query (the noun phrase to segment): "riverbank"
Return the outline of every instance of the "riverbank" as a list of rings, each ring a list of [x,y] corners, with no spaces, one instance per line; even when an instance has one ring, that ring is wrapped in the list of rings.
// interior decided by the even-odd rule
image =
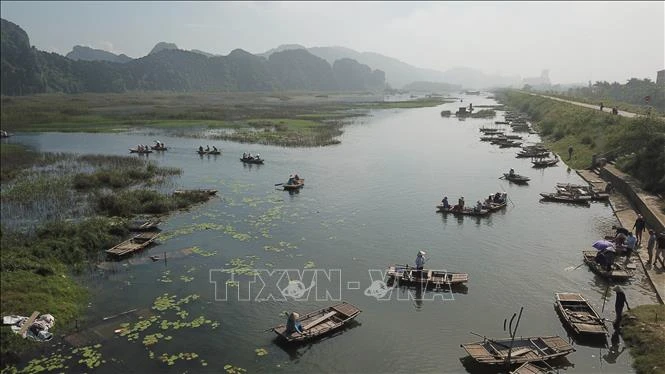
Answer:
[[[57,321],[51,333],[61,334],[74,328],[82,316],[90,296],[87,287],[74,280],[75,276],[86,271],[104,250],[117,244],[129,236],[129,217],[142,213],[165,213],[207,200],[208,196],[167,196],[154,192],[129,187],[143,187],[147,184],[158,185],[170,176],[179,174],[180,170],[159,167],[145,160],[132,157],[102,156],[71,156],[60,154],[43,154],[18,145],[0,144],[0,161],[3,165],[1,201],[3,215],[0,260],[2,279],[0,290],[0,310],[3,316],[10,315],[28,316],[34,311],[52,314]],[[23,352],[36,348],[39,344],[20,337],[4,326],[0,331],[0,353],[4,365],[16,363]]]
[[[347,119],[366,115],[369,110],[431,107],[452,101],[441,97],[427,97],[409,100],[384,101],[384,97],[360,94],[331,94],[327,95],[294,92],[277,95],[265,93],[197,93],[184,94],[166,93],[91,94],[70,95],[50,94],[15,97],[2,97],[3,109],[0,118],[0,128],[10,132],[123,132],[138,128],[149,128],[158,129],[183,137],[208,138],[241,142],[295,147],[302,146],[322,146],[340,143],[337,139],[342,133],[341,128]]]
[[[572,169],[587,169],[591,164],[593,157],[615,160],[618,167],[641,181],[644,189],[653,193],[665,193],[665,121],[655,118],[641,117],[631,118],[613,115],[560,100],[522,92],[521,91],[497,91],[497,98],[503,103],[530,116],[536,129],[547,147],[558,154],[567,155],[569,147],[573,148],[572,158],[565,160]]]
[[[634,358],[633,366],[638,374],[649,373],[665,373],[665,367],[665,314],[665,264],[660,263],[660,269],[646,263],[648,257],[644,244],[649,237],[646,231],[643,238],[643,245],[635,252],[661,304],[651,305],[640,305],[627,312],[622,321],[621,335],[630,347],[631,354]],[[653,196],[646,196],[643,191],[633,191],[627,183],[621,181],[628,176],[618,171],[613,165],[608,165],[601,170],[600,175],[591,170],[578,170],[577,173],[586,181],[595,188],[603,190],[608,183],[600,177],[603,175],[612,180],[618,191],[627,191],[623,193],[617,192],[610,195],[610,203],[613,211],[621,226],[630,229],[635,221],[638,212],[647,218],[647,228],[652,228],[660,232],[665,230],[661,217],[665,215],[661,212],[663,204],[662,200]],[[636,204],[631,202],[636,200],[640,201]],[[635,205],[641,206],[637,211]]]
[[[633,366],[638,374],[648,374],[665,373],[665,305],[640,305],[626,312],[622,320],[621,329],[624,340],[630,347],[631,354],[634,358]]]

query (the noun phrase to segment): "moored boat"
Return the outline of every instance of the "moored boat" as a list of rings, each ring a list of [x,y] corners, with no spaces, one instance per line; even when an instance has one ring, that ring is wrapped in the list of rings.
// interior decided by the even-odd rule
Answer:
[[[443,270],[439,270],[423,269],[420,277],[416,268],[408,265],[392,265],[387,268],[386,275],[389,281],[398,281],[400,284],[424,286],[428,287],[439,288],[445,285],[455,286],[465,284],[468,280],[468,273],[450,272]]]
[[[613,263],[609,271],[596,262],[597,251],[583,251],[583,259],[590,269],[592,271],[600,276],[609,280],[616,281],[624,281],[629,279],[633,276],[632,272],[628,271],[624,265],[616,262]]]
[[[533,167],[545,167],[554,166],[559,162],[559,158],[555,155],[554,159],[549,159],[539,158],[532,160]]]
[[[200,194],[215,195],[218,191],[214,189],[178,189],[174,191],[175,196],[176,195],[183,194]]]
[[[555,293],[555,308],[567,326],[571,330],[580,337],[596,337],[605,338],[608,332],[603,319],[598,314],[584,297],[578,293]]]
[[[297,343],[317,338],[340,328],[354,319],[361,311],[355,306],[345,302],[311,312],[304,315],[299,318],[303,330],[302,334],[296,331],[292,332],[287,332],[287,327],[284,323],[270,329],[289,343]]]
[[[496,365],[504,365],[508,360],[508,354],[510,349],[510,364],[519,364],[527,362],[532,362],[545,361],[565,356],[575,351],[573,347],[561,337],[557,336],[539,336],[535,337],[526,337],[516,338],[511,343],[511,338],[494,339],[484,338],[482,341],[460,345],[469,355],[472,359],[481,364]]]
[[[549,201],[577,204],[584,205],[589,205],[589,201],[591,200],[591,197],[587,195],[573,195],[554,193],[540,193],[544,200]]]
[[[151,219],[137,220],[130,223],[128,227],[130,231],[149,231],[158,229],[158,224],[162,221],[156,218],[155,219]]]
[[[155,241],[159,233],[157,232],[144,232],[129,239],[107,250],[106,249],[106,253],[113,256],[119,257],[136,252],[145,248]]]

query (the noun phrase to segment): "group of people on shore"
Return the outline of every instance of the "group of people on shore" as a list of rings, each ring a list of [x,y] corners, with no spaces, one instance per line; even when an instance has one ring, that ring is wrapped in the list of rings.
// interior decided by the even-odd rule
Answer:
[[[635,230],[635,234],[631,231],[623,227],[611,226],[615,231],[615,235],[604,240],[596,241],[592,246],[598,250],[595,260],[600,265],[609,272],[616,256],[626,256],[626,262],[630,259],[631,255],[641,247],[643,232],[646,231],[646,223],[642,215],[639,214],[632,228]],[[661,265],[665,270],[665,232],[657,233],[652,229],[648,229],[649,237],[647,243],[647,250],[648,256],[647,265],[657,266],[658,260],[660,260]]]
[[[618,115],[618,111],[617,107],[613,107],[611,110],[611,113],[614,115]],[[603,111],[604,105],[601,101],[600,106],[600,111]]]

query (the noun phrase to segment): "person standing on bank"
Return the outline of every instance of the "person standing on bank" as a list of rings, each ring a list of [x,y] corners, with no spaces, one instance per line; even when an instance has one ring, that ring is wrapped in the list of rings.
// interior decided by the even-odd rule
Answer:
[[[614,322],[614,328],[619,330],[622,317],[623,310],[624,304],[630,311],[630,308],[627,302],[625,294],[621,287],[617,285],[614,288],[616,295],[615,308],[616,318]]]
[[[640,214],[639,213],[633,227],[635,230],[635,235],[637,239],[637,246],[641,245],[642,234],[644,230],[645,232],[645,221],[642,215]]]
[[[656,241],[656,234],[654,230],[650,228],[649,233],[649,237],[647,247],[648,256],[648,260],[647,264],[651,264],[652,263],[653,253]],[[657,264],[654,260],[653,265]]]
[[[573,148],[571,144],[568,148],[568,153],[569,155],[568,160],[570,160],[572,156],[573,152]]]

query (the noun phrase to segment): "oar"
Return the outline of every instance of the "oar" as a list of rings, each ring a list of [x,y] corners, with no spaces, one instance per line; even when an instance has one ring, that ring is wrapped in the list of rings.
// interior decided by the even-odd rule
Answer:
[[[606,302],[607,291],[608,292],[610,287],[609,283],[604,294],[603,299],[603,303],[601,311],[601,313],[604,312],[604,306]]]
[[[571,271],[575,270],[585,264],[583,261],[582,263],[575,267],[575,268],[568,270]]]
[[[283,183],[279,183],[277,184],[273,185],[275,186],[279,186],[285,184]]]
[[[506,348],[510,349],[512,348],[508,346],[501,343],[495,341],[491,339],[481,335],[475,333],[471,331],[470,332],[470,333],[477,336],[487,340],[493,343],[497,344]]]

